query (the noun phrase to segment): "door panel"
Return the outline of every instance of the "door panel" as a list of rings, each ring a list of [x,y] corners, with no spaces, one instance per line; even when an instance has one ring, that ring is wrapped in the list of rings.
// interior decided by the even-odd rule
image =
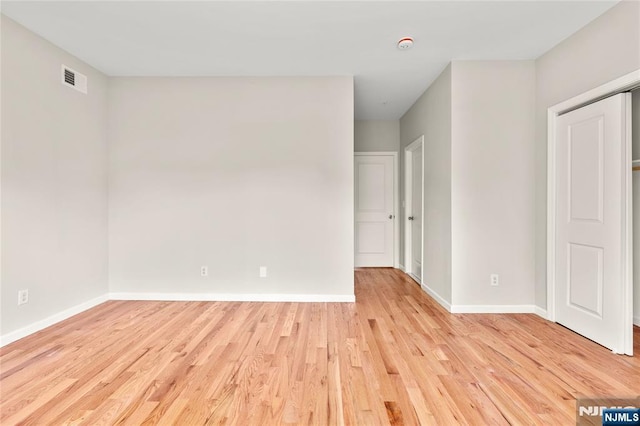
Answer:
[[[380,254],[384,255],[386,251],[385,239],[386,229],[386,221],[384,222],[361,222],[357,224],[357,229],[356,234],[358,237],[357,245],[359,248],[358,252],[361,254]]]
[[[624,286],[629,285],[625,281],[624,225],[626,208],[625,187],[625,173],[630,173],[630,165],[623,162],[627,134],[625,130],[626,94],[620,94],[570,112],[558,117],[556,131],[556,261],[555,314],[557,322],[617,352],[623,348],[625,322],[622,313]]]
[[[355,267],[389,267],[394,266],[394,209],[395,205],[394,194],[394,158],[390,155],[356,155],[355,161]]]
[[[357,177],[358,186],[357,209],[361,212],[387,212],[386,204],[385,183],[387,169],[386,162],[382,161],[374,164],[363,163],[361,160],[357,166],[358,179]]]
[[[596,316],[598,318],[602,318],[603,283],[604,279],[603,260],[603,252],[602,248],[569,243],[569,258],[568,262],[569,266],[568,284],[568,302],[571,307]]]
[[[583,220],[602,221],[603,205],[603,191],[604,179],[603,175],[604,159],[604,116],[600,115],[569,126],[569,190],[569,218],[574,221]]]

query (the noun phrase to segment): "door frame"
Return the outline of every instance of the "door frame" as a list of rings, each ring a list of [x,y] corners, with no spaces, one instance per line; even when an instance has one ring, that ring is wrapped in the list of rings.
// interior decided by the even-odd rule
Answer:
[[[404,182],[405,196],[403,213],[406,217],[402,218],[405,222],[404,266],[405,272],[411,276],[416,277],[411,274],[412,237],[408,223],[408,219],[407,212],[411,210],[412,204],[412,163],[413,151],[419,147],[422,147],[422,156],[421,160],[422,166],[421,182],[423,191],[423,196],[421,197],[422,209],[422,216],[420,219],[422,224],[421,231],[421,270],[419,278],[419,283],[422,287],[424,272],[424,231],[425,227],[424,220],[424,178],[425,174],[424,165],[424,135],[421,135],[404,149],[405,178]]]
[[[556,282],[555,259],[556,221],[555,217],[556,205],[556,157],[555,159],[557,117],[562,114],[613,95],[633,89],[640,85],[640,69],[567,100],[552,106],[547,111],[547,254],[546,258],[547,266],[546,287],[547,295],[547,309],[546,316],[548,320],[556,322],[555,310],[556,306],[555,292]],[[623,258],[623,275],[626,283],[620,303],[623,311],[625,332],[620,353],[632,354],[633,348],[633,281],[632,270],[633,263],[632,252],[633,248],[632,221],[632,208],[631,141],[629,137],[627,146],[623,147],[623,156],[622,161],[627,165],[623,185],[623,192],[625,196],[623,210],[622,248]],[[631,119],[628,113],[627,121]]]
[[[399,182],[398,175],[399,177],[398,162],[398,152],[394,151],[374,151],[372,152],[356,151],[353,156],[393,156],[393,165],[394,169],[393,176],[393,194],[394,198],[393,209],[393,260],[394,268],[399,268],[399,246],[400,244],[398,215],[399,217]]]

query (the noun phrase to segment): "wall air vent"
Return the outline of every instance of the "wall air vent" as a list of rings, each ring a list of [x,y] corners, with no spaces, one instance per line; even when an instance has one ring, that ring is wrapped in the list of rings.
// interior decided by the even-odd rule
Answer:
[[[87,77],[84,75],[62,64],[62,84],[73,88],[82,93],[87,94]]]

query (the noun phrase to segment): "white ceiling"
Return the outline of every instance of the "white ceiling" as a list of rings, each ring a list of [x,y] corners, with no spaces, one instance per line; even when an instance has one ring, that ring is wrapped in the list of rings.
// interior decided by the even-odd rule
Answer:
[[[451,60],[515,60],[536,58],[614,5],[617,1],[499,1],[495,2],[475,1],[354,1],[226,1],[125,1],[115,2],[1,1],[3,13],[110,76],[293,76],[350,75],[355,76],[355,113],[357,119],[396,119],[401,117]],[[411,36],[416,40],[413,50],[399,51],[395,43],[404,36]]]

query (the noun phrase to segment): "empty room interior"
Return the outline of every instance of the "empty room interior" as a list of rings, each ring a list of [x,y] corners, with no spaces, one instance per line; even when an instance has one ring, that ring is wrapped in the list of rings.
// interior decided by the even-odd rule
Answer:
[[[0,225],[0,425],[116,424],[519,425],[602,424],[604,413],[592,407],[640,407],[640,1],[631,1],[1,1]]]

